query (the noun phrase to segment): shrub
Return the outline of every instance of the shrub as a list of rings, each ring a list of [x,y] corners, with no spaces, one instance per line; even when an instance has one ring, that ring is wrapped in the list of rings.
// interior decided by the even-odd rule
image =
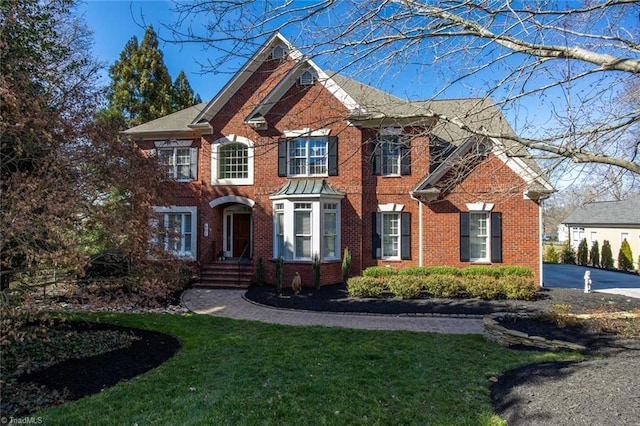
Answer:
[[[633,264],[633,258],[631,249],[629,244],[626,238],[622,241],[618,256],[618,269],[625,271],[631,271],[634,269]]]
[[[348,247],[345,247],[344,251],[342,264],[341,268],[342,276],[342,283],[346,283],[349,277],[350,270],[351,268],[352,258],[349,250]]]
[[[505,265],[497,268],[501,271],[501,276],[511,276],[530,277],[534,277],[533,270],[527,267],[514,265]]]
[[[427,268],[427,269],[428,274],[445,275],[461,276],[461,270],[457,268],[449,266],[435,266]]]
[[[416,266],[412,266],[414,267],[409,267],[402,269],[398,272],[400,274],[398,275],[420,276],[424,276],[429,275],[430,271],[429,272],[429,268]]]
[[[423,278],[418,276],[406,275],[397,275],[399,276],[394,276],[389,279],[387,285],[393,295],[402,299],[413,299],[418,298],[422,290]]]
[[[438,274],[432,274],[425,277],[422,281],[423,289],[429,294],[436,297],[453,298],[460,297],[463,293],[462,280],[459,276]]]
[[[602,249],[601,258],[601,266],[604,268],[608,269],[612,269],[614,265],[612,250],[610,244],[608,240],[604,240]]]
[[[385,288],[383,279],[369,276],[363,276],[361,277],[353,277],[348,279],[347,284],[347,290],[350,297],[376,298],[381,296]]]
[[[543,261],[547,263],[559,263],[560,259],[560,255],[554,246],[550,245],[545,247],[543,255]]]
[[[475,265],[464,268],[460,270],[460,274],[464,277],[475,276],[485,276],[498,277],[502,276],[502,270],[497,267],[485,265]]]
[[[279,257],[276,261],[275,265],[276,273],[276,293],[279,294],[282,292],[283,283],[284,279],[284,261],[282,257]]]
[[[532,300],[540,288],[532,277],[516,276],[515,275],[502,277],[499,281],[504,293],[507,299],[518,300]]]
[[[263,258],[259,257],[257,262],[256,275],[256,280],[259,285],[263,285],[265,281],[264,276],[264,269]]]
[[[320,276],[321,262],[320,257],[318,253],[314,253],[312,261],[313,273],[313,285],[315,289],[319,289],[320,287]]]
[[[504,297],[500,283],[494,276],[480,275],[474,276],[470,275],[463,278],[463,283],[464,289],[470,296],[487,300],[495,299],[499,299]]]
[[[363,272],[363,276],[368,277],[378,278],[383,277],[387,277],[398,274],[398,270],[394,268],[386,266],[375,266],[366,268]]]
[[[563,264],[576,264],[576,255],[575,250],[574,250],[569,242],[567,242],[567,243],[564,247],[561,253],[561,260]]]
[[[596,239],[593,244],[590,251],[589,262],[590,265],[594,267],[599,267],[600,265],[600,254],[598,241]]]
[[[577,264],[585,266],[588,264],[588,244],[586,238],[583,238],[580,242],[578,247],[577,254]]]

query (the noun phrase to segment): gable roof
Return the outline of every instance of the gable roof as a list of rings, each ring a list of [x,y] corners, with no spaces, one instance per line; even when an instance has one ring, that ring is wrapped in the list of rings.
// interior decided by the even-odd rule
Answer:
[[[640,227],[640,196],[621,201],[596,202],[587,204],[577,209],[568,216],[562,223],[568,225],[601,225],[626,226]]]

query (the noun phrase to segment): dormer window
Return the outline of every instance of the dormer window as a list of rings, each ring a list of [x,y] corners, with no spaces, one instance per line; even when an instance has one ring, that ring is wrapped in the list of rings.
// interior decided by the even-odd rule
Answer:
[[[274,47],[269,56],[269,59],[283,59],[285,58],[287,54],[287,50],[285,46],[283,45],[278,45]]]
[[[314,73],[310,70],[306,70],[304,71],[303,71],[299,78],[299,82],[301,86],[308,86],[313,85],[315,81],[315,77]]]

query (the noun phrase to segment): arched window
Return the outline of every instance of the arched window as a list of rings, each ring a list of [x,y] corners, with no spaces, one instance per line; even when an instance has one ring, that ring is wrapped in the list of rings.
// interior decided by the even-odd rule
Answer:
[[[212,184],[217,185],[249,185],[253,184],[253,144],[249,139],[239,136],[232,135],[219,139],[212,144]]]

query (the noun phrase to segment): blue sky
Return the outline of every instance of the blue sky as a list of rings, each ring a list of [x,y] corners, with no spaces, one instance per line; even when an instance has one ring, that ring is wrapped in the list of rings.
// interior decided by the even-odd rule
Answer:
[[[129,39],[135,35],[141,42],[146,25],[152,24],[159,37],[170,37],[170,31],[162,26],[175,22],[177,15],[172,11],[173,5],[171,1],[146,0],[139,1],[121,0],[86,0],[77,10],[84,18],[89,28],[93,31],[94,49],[94,55],[100,60],[110,66],[118,59],[120,53]],[[194,91],[200,95],[203,100],[208,100],[215,95],[224,84],[227,77],[220,78],[210,75],[200,75],[200,67],[195,60],[206,54],[213,55],[213,51],[203,52],[201,46],[190,44],[179,45],[160,42],[160,47],[164,55],[164,59],[173,80],[183,68]],[[109,82],[106,71],[105,72],[105,85]]]

